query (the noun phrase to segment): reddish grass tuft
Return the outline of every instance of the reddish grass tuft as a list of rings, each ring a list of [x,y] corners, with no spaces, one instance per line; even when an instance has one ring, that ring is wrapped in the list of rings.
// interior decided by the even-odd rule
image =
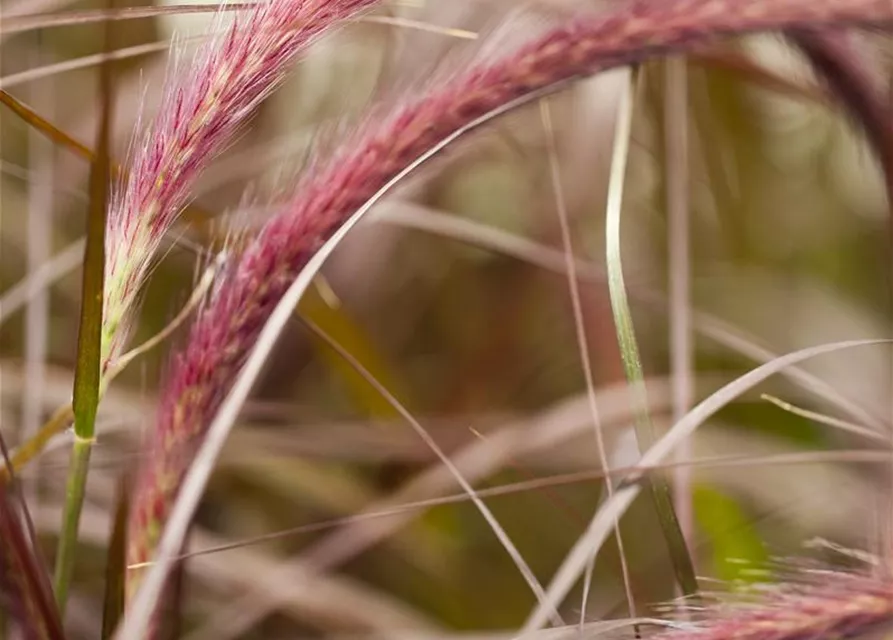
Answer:
[[[395,109],[390,117],[368,123],[341,145],[329,162],[314,165],[299,184],[292,202],[270,220],[240,255],[234,258],[193,326],[184,350],[175,358],[165,388],[153,442],[138,482],[130,528],[129,564],[148,562],[194,451],[272,310],[308,259],[343,222],[403,170],[440,141],[499,108],[558,88],[568,81],[672,51],[682,50],[716,37],[757,31],[828,26],[877,26],[893,21],[893,7],[888,0],[642,0],[620,6],[601,16],[579,18],[549,32],[506,57],[478,65]]]
[[[135,145],[125,183],[114,193],[108,220],[106,278],[102,361],[106,369],[119,354],[126,337],[126,321],[136,304],[154,253],[184,206],[199,174],[230,142],[265,97],[278,86],[294,59],[325,31],[375,4],[379,0],[269,0],[244,13],[238,13],[223,35],[204,43],[193,58],[176,62],[157,114]]]
[[[892,579],[830,571],[824,571],[810,577],[804,582],[795,582],[767,588],[762,597],[752,603],[722,607],[708,612],[707,619],[697,624],[695,629],[679,629],[658,634],[650,640],[812,640],[838,638],[856,638],[887,629],[893,622],[893,583]]]

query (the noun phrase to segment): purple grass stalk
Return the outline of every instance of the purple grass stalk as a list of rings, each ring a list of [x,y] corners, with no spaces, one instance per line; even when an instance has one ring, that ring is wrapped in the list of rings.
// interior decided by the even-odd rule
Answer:
[[[313,253],[354,212],[414,161],[447,137],[502,107],[536,98],[575,79],[665,53],[684,50],[714,38],[756,31],[849,26],[881,26],[893,23],[893,5],[887,0],[641,0],[617,6],[603,15],[572,20],[501,59],[477,65],[398,107],[389,118],[368,122],[342,144],[329,162],[313,165],[298,186],[290,204],[268,222],[240,254],[231,259],[214,292],[195,321],[183,351],[174,358],[162,397],[154,439],[138,478],[129,533],[128,564],[139,565],[149,561],[194,452],[273,308]],[[132,571],[130,589],[138,585],[138,573]]]
[[[855,638],[866,637],[870,634],[887,631],[893,624],[893,581],[888,577],[883,578],[823,570],[818,577],[822,582],[816,582],[816,575],[804,583],[787,582],[777,587],[768,587],[768,593],[755,601],[738,606],[720,607],[707,613],[706,619],[696,624],[693,629],[678,629],[650,636],[648,640],[809,640]]]
[[[33,545],[25,518],[10,487],[1,487],[0,492],[0,609],[8,612],[25,640],[61,640],[64,636],[59,613],[52,593],[47,570]]]
[[[376,4],[379,0],[268,0],[243,13],[236,13],[233,21],[223,34],[204,43],[192,59],[176,61],[170,75],[172,85],[166,90],[157,114],[134,148],[125,182],[113,195],[108,220],[106,278],[101,356],[104,373],[119,355],[127,338],[126,323],[136,304],[152,260],[161,241],[186,203],[197,177],[208,163],[229,145],[262,100],[280,84],[294,59],[324,32]]]

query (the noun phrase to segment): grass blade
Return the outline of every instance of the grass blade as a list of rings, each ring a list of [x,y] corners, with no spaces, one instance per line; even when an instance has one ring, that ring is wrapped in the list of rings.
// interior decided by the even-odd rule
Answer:
[[[183,604],[186,581],[186,559],[182,557],[177,559],[172,570],[169,585],[162,601],[162,608],[157,622],[159,629],[156,636],[161,640],[177,640],[183,637]],[[184,540],[184,551],[186,543]]]
[[[240,410],[247,398],[278,338],[284,329],[298,304],[325,262],[346,236],[386,194],[405,178],[462,136],[501,115],[548,92],[543,90],[518,99],[491,111],[455,130],[399,172],[384,185],[342,224],[308,261],[268,318],[236,380],[207,430],[205,438],[186,476],[155,555],[155,559],[139,591],[134,598],[132,607],[115,636],[120,640],[141,636],[148,627],[168,574],[179,552],[193,515],[222,448]]]
[[[8,35],[33,30],[88,24],[105,21],[121,21],[143,19],[169,15],[210,14],[231,11],[243,11],[251,8],[254,3],[227,3],[210,2],[203,4],[178,4],[165,6],[127,7],[114,9],[76,10],[52,14],[18,15],[7,18],[0,28],[0,34]]]
[[[614,151],[611,164],[606,221],[606,257],[610,298],[624,369],[629,385],[634,408],[636,437],[641,447],[651,447],[657,438],[649,413],[643,373],[622,271],[620,233],[620,220],[625,172],[627,164],[633,112],[633,95],[638,73],[634,72],[622,97],[620,113],[615,132]],[[646,479],[669,551],[677,582],[685,595],[697,594],[698,586],[693,564],[674,508],[669,484],[660,476]]]
[[[69,149],[77,155],[90,161],[95,160],[95,153],[88,147],[58,128],[5,90],[0,88],[0,103],[9,108],[12,112],[37,131],[41,133],[54,143]]]
[[[665,193],[668,231],[669,311],[669,338],[670,362],[673,384],[673,421],[679,420],[689,410],[694,393],[693,373],[694,353],[692,336],[691,299],[690,213],[688,187],[690,178],[688,140],[688,87],[687,58],[668,58],[664,65],[664,105],[663,122]],[[673,499],[685,543],[692,541],[693,525],[691,475],[689,469],[681,467],[674,472]],[[681,460],[691,456],[691,443],[686,443],[677,454]]]
[[[14,483],[0,485],[0,598],[26,640],[62,640],[64,637],[60,614],[54,600],[47,569],[34,543],[34,531],[26,506],[19,493],[14,500],[13,492],[18,489]],[[8,451],[0,433],[0,457],[9,466]]]
[[[596,398],[594,375],[589,354],[589,339],[587,334],[574,258],[573,246],[566,204],[562,189],[561,173],[548,101],[545,99],[540,102],[541,110],[541,118],[546,135],[551,180],[563,249],[564,249],[569,293],[572,305],[574,324],[581,365],[586,386],[589,409],[593,425],[599,465],[607,474],[610,469]],[[636,617],[636,609],[623,538],[620,531],[619,522],[615,522],[615,536],[620,562],[621,573],[629,616]],[[585,574],[581,610],[580,627],[585,621],[594,563],[590,563]],[[613,495],[613,483],[609,477],[605,484],[607,496]]]
[[[283,297],[269,318],[239,376],[213,420],[187,474],[156,551],[154,560],[123,622],[115,636],[118,640],[143,637],[149,628],[169,573],[176,562],[196,508],[218,457],[241,409],[261,371],[276,341],[290,319],[298,303],[322,265],[347,233],[370,207],[372,203],[361,209],[313,256]]]
[[[604,503],[566,557],[546,591],[547,602],[538,606],[530,615],[522,628],[521,633],[526,634],[541,628],[549,621],[549,612],[560,604],[578,579],[592,555],[596,555],[613,529],[613,522],[626,511],[645,486],[646,470],[666,460],[684,440],[688,438],[707,420],[738,397],[785,368],[821,355],[858,347],[890,345],[891,339],[866,339],[830,343],[811,347],[786,354],[764,364],[733,380],[700,402],[643,454],[639,462],[640,470],[627,475],[612,498]]]
[[[504,529],[461,472],[422,426],[385,386],[374,377],[351,353],[325,333],[316,325],[306,320],[305,322],[315,335],[361,375],[389,404],[398,413],[411,425],[416,433],[435,454],[454,477],[484,518],[537,598],[540,600],[545,596],[535,575]],[[563,622],[557,610],[553,614],[553,621],[560,626]]]
[[[54,437],[64,432],[66,428],[70,425],[73,418],[72,406],[68,404],[55,411],[49,419],[34,436],[19,446],[11,456],[8,463],[11,467],[13,473],[18,472],[29,462],[37,457]],[[10,467],[5,464],[0,470],[0,485],[9,481],[11,476]]]
[[[55,144],[68,150],[92,164],[98,161],[97,152],[64,131],[36,112],[27,105],[16,98],[5,89],[0,88],[0,103],[8,108],[21,119]],[[214,217],[212,213],[208,212],[193,204],[188,204],[182,214],[184,220],[195,225],[201,231],[210,232],[204,225]],[[109,167],[110,174],[115,177],[124,176],[124,169],[107,155],[106,162]]]
[[[299,315],[310,323],[319,327],[354,356],[388,389],[403,390],[405,385],[398,382],[398,376],[370,338],[347,311],[336,302],[330,303],[326,295],[335,296],[327,290],[329,286],[322,278],[317,278],[315,285],[308,290],[298,308]],[[400,416],[393,408],[369,383],[363,376],[330,349],[327,343],[313,334],[315,352],[342,384],[356,407],[371,418],[384,420]]]
[[[100,121],[97,139],[97,154],[91,168],[89,182],[90,199],[83,275],[82,300],[72,406],[74,419],[74,442],[67,484],[62,528],[59,539],[54,580],[57,600],[60,610],[64,612],[74,565],[81,511],[83,504],[100,394],[101,378],[100,362],[105,260],[105,231],[110,182],[110,170],[109,153],[112,85],[110,64],[106,63],[100,68]],[[105,47],[109,49],[110,28],[106,23],[105,34]]]
[[[48,585],[48,578],[45,568],[32,547],[19,511],[10,496],[11,488],[5,487],[0,490],[0,592],[8,605],[8,612],[21,630],[25,638],[36,640],[48,640],[63,639],[63,634],[59,613]]]

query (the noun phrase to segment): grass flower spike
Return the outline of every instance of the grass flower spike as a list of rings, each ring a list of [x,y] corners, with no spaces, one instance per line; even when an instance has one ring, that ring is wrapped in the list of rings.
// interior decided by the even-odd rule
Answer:
[[[893,621],[893,585],[889,578],[875,578],[871,576],[830,571],[823,571],[801,583],[794,582],[767,588],[767,592],[755,601],[738,606],[721,607],[716,610],[707,612],[707,619],[697,624],[695,630],[681,629],[658,634],[651,640],[793,640],[871,637],[866,634],[888,631]]]
[[[893,6],[886,0],[642,0],[618,5],[604,15],[579,18],[553,30],[509,55],[478,64],[397,107],[388,118],[369,120],[327,161],[312,166],[296,189],[294,199],[260,231],[243,252],[232,259],[213,294],[196,321],[183,351],[174,359],[160,408],[153,446],[138,481],[130,529],[129,564],[149,561],[192,455],[270,313],[309,258],[342,223],[390,181],[445,138],[501,108],[535,98],[574,79],[614,67],[638,62],[658,54],[683,49],[720,36],[765,30],[848,25],[878,25],[893,20]]]
[[[106,205],[107,178],[96,172],[101,194],[99,228],[105,232],[105,255],[88,244],[84,280],[98,281],[89,266],[92,261],[100,275],[96,305],[83,305],[88,329],[97,333],[86,334],[75,382],[73,405],[75,439],[67,483],[65,508],[56,561],[56,596],[63,611],[74,566],[74,557],[95,429],[96,406],[111,378],[110,373],[128,338],[127,323],[137,303],[156,250],[190,196],[192,187],[206,165],[227,146],[261,101],[280,84],[294,58],[324,31],[372,4],[375,0],[272,0],[256,4],[224,30],[222,35],[205,43],[187,66],[182,58],[173,65],[172,81],[161,102],[157,115],[135,148],[125,182]],[[104,120],[103,137],[107,144],[107,124]],[[96,165],[105,170],[105,160]],[[84,301],[94,301],[92,294]]]
[[[0,633],[30,640],[286,637],[466,638],[478,634],[514,640],[602,637],[653,640],[817,640],[893,638],[893,423],[888,409],[893,366],[893,0],[632,0],[500,3],[475,0],[0,0],[0,44],[13,64],[0,73],[0,107],[15,115],[0,165],[0,185],[13,225],[0,225],[2,253],[0,402]],[[184,283],[191,291],[164,328],[143,340],[152,307],[180,297]],[[183,232],[202,245],[198,264],[169,264],[165,254]],[[263,163],[263,188],[201,195],[208,180],[233,185],[255,178]],[[116,158],[116,105],[139,105]],[[155,85],[140,80],[146,55],[167,65]],[[56,120],[96,123],[94,135],[66,131]],[[67,170],[60,148],[90,169],[81,179]],[[147,390],[134,362],[164,376]],[[291,359],[289,329],[308,329]],[[333,290],[320,280],[331,265],[340,275]],[[343,239],[368,221],[359,245]],[[171,19],[192,33],[170,37]]]
[[[230,143],[261,101],[278,86],[294,59],[323,32],[375,4],[377,0],[268,0],[247,11],[239,13],[221,35],[204,44],[192,60],[178,60],[170,74],[171,82],[155,117],[136,144],[129,166],[129,177],[113,197],[108,220],[106,282],[102,344],[102,360],[104,371],[120,353],[127,338],[126,322],[137,303],[141,289],[159,244],[188,200],[194,182],[208,163]]]

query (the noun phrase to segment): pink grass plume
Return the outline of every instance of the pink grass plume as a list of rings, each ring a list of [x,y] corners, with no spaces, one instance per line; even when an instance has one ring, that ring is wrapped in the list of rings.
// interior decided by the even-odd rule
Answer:
[[[133,147],[127,179],[113,195],[108,220],[106,278],[102,347],[102,363],[105,370],[120,353],[127,336],[126,323],[136,305],[153,258],[163,238],[190,197],[193,185],[204,168],[232,141],[263,99],[279,86],[294,59],[327,30],[376,4],[377,0],[263,0],[246,12],[236,12],[233,21],[221,34],[205,42],[192,58],[175,60],[158,112]]]
[[[888,631],[893,624],[893,581],[888,577],[877,577],[833,571],[820,571],[802,581],[789,582],[767,588],[762,596],[751,602],[739,605],[730,605],[707,611],[705,618],[691,629],[678,629],[649,636],[650,640],[808,640],[873,637],[868,634]]]
[[[758,31],[816,27],[877,26],[893,22],[893,5],[887,0],[644,0],[616,5],[606,14],[574,19],[505,56],[481,62],[405,101],[384,118],[369,120],[342,143],[328,161],[314,163],[297,186],[294,197],[229,264],[195,322],[182,352],[175,356],[163,392],[152,448],[141,470],[130,526],[129,564],[149,562],[193,453],[272,310],[310,257],[345,220],[410,165],[444,139],[499,109],[558,89],[570,81],[611,68],[639,62],[659,54],[682,50],[718,37]]]

